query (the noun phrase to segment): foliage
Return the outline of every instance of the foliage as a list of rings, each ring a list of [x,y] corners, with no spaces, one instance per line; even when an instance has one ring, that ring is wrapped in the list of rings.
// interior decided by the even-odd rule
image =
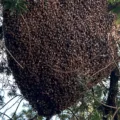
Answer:
[[[114,4],[120,2],[120,0],[108,0],[109,3]]]
[[[116,13],[116,19],[115,23],[118,24],[120,24],[120,0],[108,0],[108,2],[110,7],[111,13],[112,11],[115,15]]]
[[[2,3],[4,7],[5,10],[9,10],[11,14],[11,15],[15,13],[19,14],[23,14],[22,13],[27,11],[27,2],[24,0],[3,0]]]
[[[102,116],[103,114],[102,112],[104,108],[102,103],[104,103],[106,102],[106,98],[109,90],[104,83],[103,81],[101,84],[99,84],[82,96],[82,97],[79,103],[77,103],[72,107],[64,111],[60,114],[57,116],[62,120],[102,120]],[[21,14],[27,10],[26,3],[24,0],[3,0],[3,4],[5,9],[8,10],[10,10],[11,14],[17,13]],[[33,118],[38,114],[30,107],[32,106],[27,105],[25,107],[24,105],[20,113],[16,114],[13,116],[14,113],[12,114],[13,118],[11,119],[14,120],[24,120]],[[117,14],[117,20],[116,22],[117,24],[120,23],[120,5],[119,5],[116,7],[111,11]],[[9,90],[8,96],[13,96],[17,95],[16,92],[17,87],[13,89],[12,88],[10,92]],[[108,0],[109,3],[113,5],[120,2],[120,0]],[[0,105],[3,105],[3,96],[0,96]],[[37,120],[42,120],[45,118],[38,116],[37,115]],[[0,72],[4,73],[5,72],[0,66],[0,70],[2,69]],[[120,99],[118,99],[118,106],[120,106]],[[119,113],[119,119],[120,117],[120,111],[118,111]],[[27,109],[24,108],[27,107]],[[6,68],[8,69],[7,66]],[[118,94],[120,94],[119,92]],[[111,116],[110,117],[111,119]]]

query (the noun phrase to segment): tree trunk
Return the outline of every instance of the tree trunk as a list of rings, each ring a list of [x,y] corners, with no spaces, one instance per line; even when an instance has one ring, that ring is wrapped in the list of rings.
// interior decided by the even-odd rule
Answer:
[[[118,106],[116,105],[117,101],[118,85],[119,75],[118,76],[119,72],[117,68],[111,72],[110,79],[110,86],[108,96],[106,103],[106,105],[113,107],[114,107]],[[113,116],[116,110],[115,108],[105,107],[104,106],[104,111],[103,120],[108,120],[107,115],[111,112]],[[117,113],[114,117],[114,120],[118,120],[118,115]]]

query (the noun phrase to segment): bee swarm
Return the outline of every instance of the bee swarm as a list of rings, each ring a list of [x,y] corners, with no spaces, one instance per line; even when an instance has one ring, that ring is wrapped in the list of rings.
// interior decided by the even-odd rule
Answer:
[[[116,47],[109,34],[108,34],[112,26],[113,16],[107,12],[107,0],[49,0],[45,2],[44,0],[37,0],[37,2],[32,1],[28,1],[28,12],[21,15],[10,15],[9,9],[4,11],[4,20],[3,24],[4,26],[5,44],[8,50],[7,54],[9,65],[11,69],[16,80],[17,84],[25,98],[28,100],[35,110],[37,110],[39,115],[50,116],[59,113],[63,110],[71,106],[78,101],[83,93],[88,89],[99,82],[104,78],[109,76],[110,72],[114,69],[115,66],[113,60],[117,59]]]

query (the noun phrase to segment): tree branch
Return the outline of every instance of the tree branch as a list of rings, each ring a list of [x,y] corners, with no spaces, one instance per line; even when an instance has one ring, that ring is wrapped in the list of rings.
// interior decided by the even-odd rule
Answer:
[[[119,71],[117,68],[115,69],[111,72],[110,79],[110,86],[108,96],[106,103],[106,105],[112,106],[114,107],[118,106],[115,104],[118,102],[116,102],[118,90],[118,83],[119,77],[118,73],[119,75]],[[116,111],[116,109],[112,108],[104,107],[104,111],[103,120],[108,120],[107,116],[111,111],[113,116]],[[118,120],[118,114],[116,113],[114,117],[114,120]]]

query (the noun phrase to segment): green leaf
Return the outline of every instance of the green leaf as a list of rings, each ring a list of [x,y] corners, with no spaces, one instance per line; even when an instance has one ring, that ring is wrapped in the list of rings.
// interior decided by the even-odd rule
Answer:
[[[93,114],[92,115],[90,120],[102,120],[101,116],[97,110],[94,110]]]
[[[24,0],[3,0],[2,2],[4,9],[5,10],[9,10],[11,15],[15,13],[20,14],[21,14],[27,11],[28,10],[27,7],[27,2]]]

